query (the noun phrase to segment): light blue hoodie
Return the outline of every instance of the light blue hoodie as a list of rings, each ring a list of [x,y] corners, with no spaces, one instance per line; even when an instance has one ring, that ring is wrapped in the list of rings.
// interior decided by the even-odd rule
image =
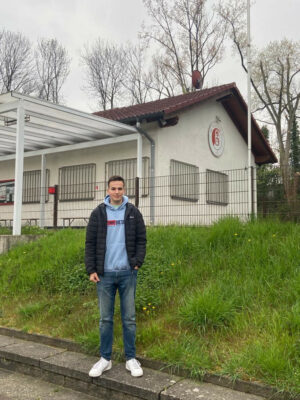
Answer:
[[[128,197],[123,196],[123,201],[121,205],[117,208],[111,205],[109,194],[105,198],[104,202],[106,206],[107,218],[107,225],[106,248],[104,268],[104,272],[110,272],[118,270],[130,270],[130,266],[126,249],[125,236],[125,223],[124,218],[126,207],[127,202],[128,204]]]

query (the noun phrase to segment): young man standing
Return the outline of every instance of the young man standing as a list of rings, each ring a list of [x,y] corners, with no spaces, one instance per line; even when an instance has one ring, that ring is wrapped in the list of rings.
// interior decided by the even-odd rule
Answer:
[[[113,338],[113,324],[114,306],[116,291],[119,290],[124,345],[126,360],[126,369],[130,371],[133,377],[143,376],[143,371],[139,362],[136,358],[135,340],[136,336],[135,303],[136,282],[138,270],[143,264],[146,248],[146,230],[142,215],[134,205],[128,202],[128,198],[125,195],[124,179],[120,176],[112,176],[108,182],[107,195],[103,203],[93,210],[90,217],[86,233],[85,260],[86,268],[90,280],[96,283],[100,310],[100,359],[91,369],[89,373],[90,377],[97,377],[112,367],[111,357]]]

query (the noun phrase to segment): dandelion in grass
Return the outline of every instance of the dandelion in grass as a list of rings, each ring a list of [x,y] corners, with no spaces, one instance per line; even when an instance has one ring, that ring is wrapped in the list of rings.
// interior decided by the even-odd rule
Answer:
[[[143,307],[143,311],[146,311],[147,309],[147,307]]]
[[[171,263],[171,266],[175,266],[175,264],[173,263]]]

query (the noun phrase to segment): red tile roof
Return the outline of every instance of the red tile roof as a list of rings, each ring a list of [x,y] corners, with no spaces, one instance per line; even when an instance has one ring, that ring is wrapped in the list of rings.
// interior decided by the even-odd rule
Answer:
[[[172,97],[141,104],[131,106],[96,112],[93,114],[106,118],[130,124],[135,124],[137,120],[144,120],[151,121],[166,117],[173,113],[180,111],[186,108],[200,103],[207,100],[214,99],[221,103],[247,144],[247,105],[234,82],[223,85],[214,87]],[[277,159],[260,129],[254,118],[252,116],[252,149],[257,164],[272,163],[277,162]]]
[[[93,114],[106,118],[118,121],[122,121],[137,117],[147,116],[161,112],[167,115],[203,101],[236,87],[235,83],[228,84],[180,95],[172,97],[126,107],[116,108],[104,111],[96,112]]]

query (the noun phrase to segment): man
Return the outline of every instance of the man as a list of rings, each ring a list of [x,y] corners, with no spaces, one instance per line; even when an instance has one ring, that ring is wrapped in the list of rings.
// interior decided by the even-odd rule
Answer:
[[[143,371],[139,362],[136,358],[135,340],[136,336],[135,307],[135,300],[136,282],[138,270],[143,264],[146,248],[146,230],[142,215],[134,205],[128,202],[128,198],[124,195],[125,191],[124,179],[120,176],[112,176],[108,181],[107,195],[103,203],[93,210],[90,217],[86,233],[85,262],[87,272],[91,281],[96,283],[100,310],[100,359],[91,369],[89,373],[90,377],[97,377],[112,367],[111,357],[113,338],[113,324],[114,306],[116,291],[119,291],[123,332],[123,338],[126,360],[126,369],[130,371],[133,377],[143,376]]]

